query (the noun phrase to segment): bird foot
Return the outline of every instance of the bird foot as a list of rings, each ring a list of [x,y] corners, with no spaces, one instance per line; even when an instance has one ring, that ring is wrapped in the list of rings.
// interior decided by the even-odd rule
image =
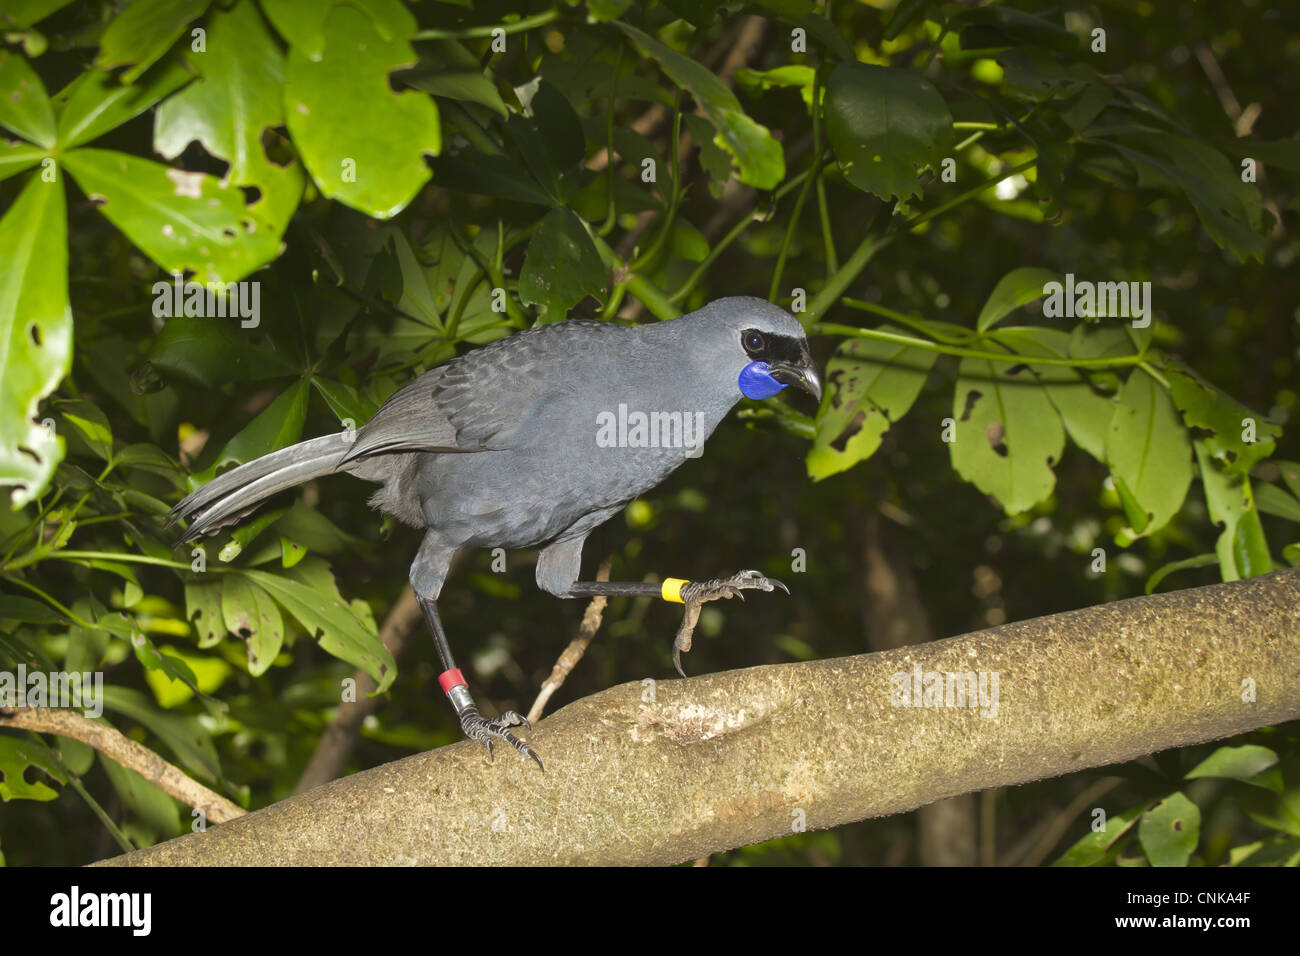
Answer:
[[[789,589],[784,583],[767,577],[754,570],[743,570],[729,577],[697,582],[689,582],[681,587],[681,596],[685,609],[683,619],[674,641],[673,650],[673,660],[675,668],[681,676],[685,677],[680,658],[681,654],[691,649],[693,632],[698,620],[703,604],[714,600],[738,597],[744,600],[743,590],[751,589],[769,592],[779,588],[789,595]]]
[[[487,747],[490,758],[494,759],[494,741],[500,741],[506,743],[523,755],[534,760],[544,772],[544,766],[539,756],[524,742],[511,733],[506,728],[520,726],[531,729],[531,723],[523,716],[514,711],[507,711],[499,716],[490,720],[482,717],[473,709],[462,714],[461,721],[462,730],[467,738],[480,741]]]

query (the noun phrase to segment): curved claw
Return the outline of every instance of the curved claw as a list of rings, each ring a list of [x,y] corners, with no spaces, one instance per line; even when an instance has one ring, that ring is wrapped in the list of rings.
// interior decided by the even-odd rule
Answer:
[[[508,711],[491,720],[486,720],[476,714],[462,720],[462,729],[468,738],[481,741],[488,749],[490,759],[494,761],[494,742],[501,741],[507,743],[523,755],[532,758],[544,772],[545,768],[539,756],[527,744],[504,728],[522,726],[531,729],[531,723],[523,716],[513,711]]]
[[[788,595],[791,593],[789,589],[783,582],[774,579],[770,579],[770,581],[775,587],[779,587],[782,591]]]

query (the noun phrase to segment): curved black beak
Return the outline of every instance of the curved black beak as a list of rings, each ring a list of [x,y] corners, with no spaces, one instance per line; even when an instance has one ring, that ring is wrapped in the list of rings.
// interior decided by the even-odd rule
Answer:
[[[800,362],[776,361],[769,363],[770,373],[775,380],[783,384],[796,387],[806,392],[819,402],[822,396],[822,384],[820,376],[809,355],[805,354]]]

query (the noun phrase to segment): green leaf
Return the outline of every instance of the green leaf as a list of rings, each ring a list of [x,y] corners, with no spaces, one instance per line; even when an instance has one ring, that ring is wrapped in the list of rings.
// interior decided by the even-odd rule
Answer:
[[[283,567],[287,569],[292,568],[300,562],[307,554],[307,549],[289,538],[281,536],[280,540],[281,548],[281,562]]]
[[[352,6],[331,6],[322,26],[323,49],[318,57],[295,42],[289,49],[285,103],[289,131],[321,193],[377,218],[388,219],[403,209],[431,176],[424,155],[437,155],[442,147],[438,112],[433,100],[422,92],[395,93],[388,84],[391,71],[414,64],[418,58],[408,41],[418,26],[413,15],[396,0],[369,0],[365,12]]]
[[[250,209],[268,224],[276,236],[282,234],[306,184],[300,164],[279,165],[270,161],[262,141],[266,130],[285,125],[283,98],[285,82],[283,56],[252,0],[242,0],[228,11],[216,8],[208,18],[206,52],[189,55],[188,61],[201,78],[162,104],[157,113],[153,148],[166,158],[176,159],[191,142],[198,141],[208,153],[230,163],[223,182],[259,189],[261,197]]]
[[[1242,808],[1251,819],[1262,826],[1295,836],[1300,836],[1300,787],[1296,783],[1296,775],[1300,768],[1295,759],[1287,756],[1278,767],[1265,771],[1265,775],[1271,774],[1280,769],[1283,785],[1280,792],[1274,787],[1254,787],[1239,794],[1238,798]]]
[[[300,379],[291,385],[228,442],[210,466],[199,478],[204,481],[211,480],[217,468],[229,463],[245,463],[270,452],[287,446],[297,441],[301,435],[306,414],[309,392],[308,380]]]
[[[537,304],[539,314],[547,321],[560,321],[566,317],[567,310],[589,295],[602,297],[605,287],[605,267],[581,219],[568,208],[558,207],[549,212],[530,241],[519,279],[519,295],[524,304]]]
[[[71,0],[6,0],[5,6],[0,11],[0,27],[6,30],[29,27],[71,2]]]
[[[283,622],[278,608],[268,593],[242,576],[230,576],[223,582],[222,597],[222,608],[227,630],[246,642],[249,670],[252,677],[260,676],[270,667],[282,647],[284,636]]]
[[[692,95],[701,110],[717,131],[716,142],[730,153],[738,167],[737,177],[742,183],[766,190],[773,189],[785,176],[785,163],[781,146],[772,136],[769,130],[747,116],[733,93],[710,71],[692,58],[674,50],[633,26],[620,21],[614,24],[625,33],[644,56],[654,59],[669,78]]]
[[[799,89],[806,106],[811,107],[813,82],[815,70],[809,65],[787,65],[767,70],[738,69],[734,75],[736,82],[745,89],[760,92],[772,89],[789,88]]]
[[[284,377],[298,372],[297,363],[289,356],[274,350],[269,344],[254,345],[248,332],[231,322],[209,317],[174,316],[166,320],[148,355],[150,365],[169,379],[180,379],[211,389],[230,382],[245,382]],[[154,286],[154,296],[171,294],[167,288],[172,282],[159,280]],[[200,292],[201,287],[190,287]]]
[[[186,172],[120,152],[83,148],[66,153],[63,161],[82,190],[100,206],[101,212],[168,273],[195,272],[194,281],[201,283],[236,281],[279,255],[280,236],[245,205],[242,191],[207,174]]]
[[[33,176],[0,222],[0,486],[14,486],[9,496],[13,507],[21,507],[41,494],[64,454],[63,439],[37,422],[40,400],[51,393],[71,367],[72,317],[69,303],[64,186]]]
[[[53,98],[58,113],[57,136],[59,147],[64,150],[86,143],[136,117],[193,79],[193,75],[178,62],[169,62],[150,72],[142,83],[124,86],[117,78],[102,70],[91,68],[81,73]]]
[[[1266,783],[1260,781],[1259,775],[1277,764],[1279,758],[1273,750],[1259,745],[1222,746],[1185,775],[1185,779],[1212,778],[1235,779],[1278,792],[1282,789],[1280,782]]]
[[[352,386],[319,376],[314,376],[311,381],[313,386],[322,397],[340,423],[350,419],[355,427],[359,427],[370,419],[378,410],[378,404],[365,396]]]
[[[1107,431],[1115,410],[1115,402],[1112,398],[1097,391],[1080,371],[1065,366],[1034,364],[1030,358],[1030,367],[1043,386],[1062,419],[1069,436],[1080,448],[1099,461],[1105,461],[1104,448]],[[1010,327],[998,330],[994,336],[997,341],[1009,346],[1019,355],[1070,358],[1070,335],[1059,330],[1031,327]]]
[[[1199,840],[1201,816],[1199,808],[1180,792],[1175,792],[1144,813],[1139,824],[1139,840],[1148,859],[1153,866],[1186,866]]]
[[[440,158],[436,164],[438,184],[446,189],[551,207],[554,203],[553,197],[540,187],[524,167],[512,157],[487,155],[471,150],[464,150],[456,155]]]
[[[1109,815],[1105,818],[1105,827],[1100,831],[1091,831],[1074,844],[1053,862],[1052,866],[1072,866],[1076,867],[1091,866],[1104,860],[1111,852],[1121,837],[1131,829],[1148,804],[1143,802],[1120,813]]]
[[[491,79],[485,75],[477,57],[458,41],[445,39],[421,42],[421,57],[431,63],[431,72],[422,72],[409,78],[408,84],[427,93],[460,101],[476,103],[489,109],[503,119],[510,113]]]
[[[895,39],[913,23],[921,20],[937,2],[937,0],[901,0],[894,9],[886,26],[883,36],[884,41],[891,41]]]
[[[0,181],[20,173],[41,162],[47,155],[47,151],[40,147],[18,140],[0,139]]]
[[[1210,519],[1221,530],[1215,545],[1223,580],[1229,581],[1271,570],[1271,563],[1248,476],[1227,472],[1220,461],[1213,458],[1204,439],[1198,438],[1193,442]]]
[[[43,83],[24,57],[16,51],[0,48],[0,106],[0,125],[47,149],[54,147],[56,140],[54,112]]]
[[[35,623],[47,623],[64,621],[63,615],[41,602],[34,599],[16,595],[0,594],[0,621]]]
[[[1205,567],[1218,564],[1220,559],[1216,553],[1205,553],[1181,560],[1170,562],[1160,567],[1149,576],[1145,585],[1145,593],[1151,594],[1167,575],[1183,570],[1194,568]]]
[[[64,400],[53,401],[52,406],[68,424],[74,428],[94,453],[106,462],[112,459],[113,439],[107,417],[99,407],[83,400]]]
[[[817,481],[840,472],[875,453],[884,433],[908,411],[917,398],[937,357],[937,353],[896,343],[866,338],[853,338],[842,343],[826,368],[826,394],[817,413],[815,438],[807,457],[808,475]],[[880,331],[899,333],[904,330],[884,325]]]
[[[212,647],[224,639],[226,631],[222,609],[222,584],[220,580],[195,583],[188,583],[184,586],[187,618],[195,628],[198,636],[198,647],[203,648]]]
[[[1264,419],[1185,366],[1171,363],[1166,370],[1172,397],[1188,427],[1209,432],[1205,437],[1207,449],[1229,474],[1248,474],[1256,464],[1271,455],[1282,432],[1278,426]],[[1247,441],[1244,435],[1248,427],[1253,433],[1254,441]]]
[[[1068,53],[1078,51],[1081,42],[1075,35],[1060,25],[1043,18],[1008,7],[997,5],[959,11],[947,20],[949,30],[960,33],[961,46],[964,50],[983,49],[1023,45],[1033,47],[1044,47]]]
[[[1254,489],[1255,498],[1258,509],[1262,512],[1272,514],[1290,521],[1300,523],[1300,500],[1280,488],[1264,483]]]
[[[1105,456],[1133,533],[1145,536],[1163,527],[1180,509],[1193,475],[1189,435],[1168,395],[1147,373],[1134,370],[1119,395],[1106,438]]]
[[[378,683],[377,694],[386,691],[396,677],[396,666],[391,654],[380,641],[372,620],[368,625],[354,610],[338,596],[336,588],[311,587],[287,578],[261,571],[246,571],[247,577],[274,597],[328,653],[355,666],[370,675]],[[310,565],[309,560],[293,570],[298,571]]]
[[[59,783],[66,783],[67,779],[58,762],[47,746],[39,741],[18,738],[0,733],[0,800],[7,802],[13,799],[26,799],[40,801],[57,799],[58,793],[36,777],[29,782],[26,775],[28,768],[37,768]]]
[[[1279,469],[1281,477],[1293,495],[1300,499],[1300,463],[1275,458],[1275,463]]]
[[[959,475],[996,500],[1009,516],[1023,512],[1050,496],[1056,480],[1051,466],[1060,459],[1065,437],[1062,422],[1046,392],[1023,365],[963,357],[960,363],[954,398],[955,439],[950,445],[951,462]]]
[[[1117,139],[1109,142],[1139,173],[1140,184],[1181,189],[1196,211],[1207,232],[1219,246],[1231,249],[1242,262],[1251,257],[1262,261],[1267,247],[1267,235],[1262,231],[1259,192],[1255,186],[1242,182],[1239,171],[1217,150],[1192,138],[1164,132],[1141,132],[1125,134],[1123,142]]]
[[[839,166],[851,184],[886,201],[896,195],[900,201],[923,195],[918,173],[919,167],[937,167],[952,148],[952,117],[942,96],[919,74],[908,70],[880,67],[857,62],[840,63],[829,76],[825,106],[826,131]]]
[[[101,69],[108,70],[125,65],[134,65],[123,73],[123,82],[130,84],[163,55],[181,35],[187,25],[206,10],[211,0],[135,0],[132,4],[110,22],[100,40],[100,52],[95,62]]]
[[[1000,280],[983,307],[976,323],[979,332],[986,331],[1017,308],[1044,296],[1044,287],[1047,283],[1060,281],[1059,273],[1035,267],[1022,267],[1011,271]]]
[[[259,512],[243,522],[231,534],[230,540],[221,549],[218,555],[218,560],[225,564],[231,562],[241,553],[265,530],[288,512],[289,508],[277,508]]]
[[[99,759],[111,783],[127,808],[147,826],[161,835],[171,837],[181,833],[181,820],[178,806],[175,800],[158,787],[134,771],[120,765],[101,753]]]

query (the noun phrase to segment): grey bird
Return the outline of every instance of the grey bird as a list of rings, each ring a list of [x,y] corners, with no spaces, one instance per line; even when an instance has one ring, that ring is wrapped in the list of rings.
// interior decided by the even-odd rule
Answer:
[[[561,598],[625,595],[654,596],[684,604],[691,626],[702,602],[785,586],[752,571],[703,582],[579,582],[582,546],[589,533],[701,451],[705,440],[742,397],[764,399],[791,385],[820,399],[822,388],[801,323],[786,311],[759,298],[724,298],[674,320],[632,327],[577,318],[520,332],[431,369],[395,393],[367,424],[357,430],[304,441],[226,471],[183,499],[172,510],[169,521],[190,520],[178,545],[236,523],[268,497],[309,480],[340,472],[381,484],[370,504],[425,532],[409,576],[445,669],[440,680],[467,737],[487,744],[503,741],[542,765],[538,755],[508,729],[528,722],[511,710],[494,719],[482,718],[451,653],[436,607],[453,555],[462,548],[540,548],[535,577],[539,588]],[[689,646],[690,627],[684,624],[674,645],[674,663]]]

